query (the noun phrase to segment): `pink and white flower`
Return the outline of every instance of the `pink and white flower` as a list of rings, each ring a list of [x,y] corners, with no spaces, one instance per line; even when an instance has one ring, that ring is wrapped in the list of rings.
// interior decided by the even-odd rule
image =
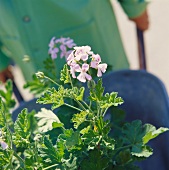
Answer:
[[[92,60],[90,64],[90,67],[94,68],[98,70],[97,72],[97,76],[100,77],[102,76],[102,73],[105,73],[107,68],[107,64],[103,63],[104,64],[100,64],[101,60],[101,59],[100,55],[97,54],[95,55],[96,54],[92,55]]]
[[[74,51],[72,51],[67,58],[67,63],[70,67],[72,64],[76,64],[76,61],[74,55]]]
[[[77,72],[81,72],[80,73],[77,78],[78,80],[82,82],[86,82],[86,80],[90,80],[89,81],[93,78],[86,72],[89,70],[89,65],[85,63],[81,66],[83,67],[78,70],[77,71]]]
[[[101,58],[100,55],[96,54],[93,54],[91,58],[92,58],[92,60],[90,64],[91,67],[97,69],[100,62],[101,62]]]
[[[68,48],[71,48],[75,46],[76,45],[73,41],[72,39],[68,38],[63,38],[57,39],[54,37],[53,37],[50,42],[49,44],[49,48],[48,53],[51,54],[51,58],[53,59],[57,58],[57,52],[58,54],[60,50],[60,58],[66,57],[64,58],[68,59],[67,58],[72,51],[73,50],[68,50]],[[59,43],[60,45],[60,46],[58,49],[57,46]]]
[[[6,142],[2,141],[0,141],[0,144],[3,150],[6,150],[8,148],[8,144]]]
[[[97,76],[100,77],[102,76],[102,73],[105,73],[107,68],[107,64],[103,63],[104,64],[100,64],[99,63],[98,68]]]
[[[71,73],[73,78],[77,78],[76,77],[75,73],[80,71],[81,70],[79,64],[72,64],[70,67],[70,73]]]
[[[76,61],[83,60],[84,61],[88,60],[88,56],[94,52],[91,51],[91,47],[89,46],[81,46],[79,47],[74,47],[75,51],[75,57]]]

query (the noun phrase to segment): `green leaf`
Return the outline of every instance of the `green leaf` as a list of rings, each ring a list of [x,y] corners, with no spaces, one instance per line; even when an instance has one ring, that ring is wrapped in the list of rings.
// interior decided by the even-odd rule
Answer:
[[[74,124],[74,128],[77,129],[81,123],[82,124],[86,119],[86,117],[89,113],[88,109],[87,111],[83,111],[77,114],[74,114],[72,119],[71,119]]]
[[[78,89],[77,87],[73,87],[72,91],[73,89],[73,96],[76,100],[81,101],[83,100],[84,93],[85,89],[86,88],[82,87]]]
[[[64,103],[63,94],[64,96],[64,90],[63,86],[60,86],[58,90],[58,92],[54,87],[47,90],[44,94],[44,96],[40,97],[37,101],[37,103],[44,104],[53,104],[52,106],[52,110],[53,110],[63,105]]]
[[[35,116],[38,120],[39,131],[41,132],[45,132],[49,131],[53,129],[52,124],[54,122],[61,123],[58,117],[50,110],[48,110],[44,108],[42,108],[40,112],[38,112]]]
[[[90,97],[89,98],[94,101],[101,101],[102,100],[103,92],[104,94],[104,89],[102,85],[102,79],[99,79],[96,85],[95,84],[95,88],[91,88],[90,91]]]
[[[1,98],[0,99],[0,126],[3,127],[5,126],[5,114],[4,116],[5,112],[4,104]]]
[[[136,145],[134,144],[138,144],[142,145],[143,143],[143,137],[144,137],[146,132],[145,131],[143,127],[142,126],[142,122],[139,120],[135,120],[130,123],[126,123],[123,127],[122,133],[124,134],[124,141],[129,144]]]
[[[80,164],[80,169],[83,170],[102,170],[106,169],[107,165],[108,167],[109,159],[105,157],[102,155],[100,150],[95,149],[95,150],[90,151],[88,157],[82,161],[81,166]]]
[[[113,93],[108,94],[110,93],[106,93],[103,98],[100,102],[101,108],[108,108],[112,106],[116,106],[120,105],[124,102],[122,98],[121,97],[117,97],[117,94],[119,93],[115,92],[111,92]]]
[[[3,99],[6,106],[6,107],[11,108],[13,108],[14,107],[16,103],[14,99],[12,99],[13,95],[13,87],[12,80],[7,80],[7,82],[5,84],[5,92],[4,90],[0,90],[0,95]]]
[[[29,129],[28,114],[27,109],[23,109],[25,110],[22,110],[20,114],[18,116],[17,120],[15,122],[14,126],[14,130],[15,132],[13,136],[13,140],[16,146],[19,147],[26,147],[24,148],[28,147],[28,144],[30,144],[30,134]]]
[[[125,150],[124,150],[120,152],[117,156],[117,164],[120,165],[124,165],[129,162],[132,158],[131,154],[129,149]]]
[[[98,147],[98,145],[102,138],[102,136],[98,134],[99,133],[94,130],[90,130],[92,129],[88,130],[89,131],[82,136],[82,140],[84,141],[84,145],[85,143],[88,147],[86,148],[89,150],[94,149],[97,145]]]
[[[30,91],[31,92],[36,95],[40,95],[41,94],[49,88],[50,84],[48,80],[42,79],[38,79],[36,75],[34,74],[32,78],[32,81],[27,81],[25,85],[24,86],[25,90],[27,87]]]
[[[54,80],[57,81],[57,73],[55,61],[49,56],[49,57],[45,59],[43,63],[44,65],[44,69],[42,70],[45,74],[48,78],[49,77]]]
[[[25,164],[25,168],[29,170],[40,169],[41,169],[40,166],[41,168],[40,160],[41,162],[41,158],[38,154],[37,150],[33,147],[30,148],[24,151]]]
[[[66,129],[68,130],[64,130],[64,134],[59,135],[59,139],[61,139],[65,141],[65,144],[68,150],[75,149],[77,144],[78,146],[81,142],[80,138],[80,134],[79,131],[74,132],[73,129]]]
[[[52,125],[53,128],[59,128],[64,127],[64,124],[63,123],[53,122]]]
[[[69,71],[66,63],[60,73],[60,80],[64,82],[64,84],[69,83],[70,83],[70,76]]]
[[[71,153],[69,159],[65,160],[63,160],[64,162],[63,161],[65,169],[72,170],[77,170],[78,169],[77,164],[77,157],[74,157],[74,159]]]
[[[160,128],[156,130],[156,127],[152,126],[154,125],[149,124],[145,124],[144,127],[146,130],[146,134],[143,138],[143,143],[146,144],[147,143],[152,139],[165,132],[169,130],[168,128],[160,127]]]
[[[150,147],[146,146],[138,145],[136,145],[132,147],[131,154],[138,157],[148,157],[152,155],[153,153],[153,151]]]
[[[4,150],[0,149],[0,166],[1,164],[0,169],[2,168],[2,170],[7,170],[11,169],[11,164],[13,155],[13,151],[11,150]]]
[[[42,163],[44,166],[45,167],[46,167],[50,165],[56,164],[60,165],[59,164],[61,161],[61,157],[63,157],[59,155],[60,151],[59,153],[56,148],[53,145],[51,141],[48,136],[44,136],[43,140],[43,144],[39,145],[38,144],[38,148],[40,155],[40,156],[42,159]]]
[[[146,124],[143,126],[141,121],[140,120],[136,120],[130,123],[125,124],[123,128],[124,140],[127,144],[131,145],[131,151],[132,155],[139,157],[149,157],[153,153],[151,148],[145,145],[148,141],[158,136],[159,134],[164,132],[168,130],[167,128],[159,128],[157,131],[155,127],[149,124]]]
[[[80,88],[74,87],[71,89],[65,89],[63,96],[64,97],[71,98],[76,100],[81,101],[83,100],[84,92],[85,88],[83,87]]]

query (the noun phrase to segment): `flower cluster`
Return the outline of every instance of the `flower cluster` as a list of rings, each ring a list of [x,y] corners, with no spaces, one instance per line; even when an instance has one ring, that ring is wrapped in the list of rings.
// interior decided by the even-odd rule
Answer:
[[[77,78],[78,80],[82,82],[86,82],[86,80],[91,80],[92,78],[89,72],[89,68],[93,68],[97,70],[97,76],[100,77],[101,77],[103,72],[104,74],[107,68],[107,64],[103,63],[104,64],[101,64],[101,60],[100,55],[96,54],[95,54],[91,51],[91,47],[89,46],[81,46],[79,47],[74,47],[74,49],[68,57],[67,59],[67,63],[70,67],[70,72],[73,78]],[[76,77],[76,72],[77,72],[81,73]]]
[[[49,44],[49,48],[48,52],[51,56],[52,59],[56,59],[57,57],[57,55],[60,51],[60,58],[64,58],[63,57],[67,58],[72,51],[73,50],[67,50],[72,48],[76,45],[73,40],[68,37],[69,38],[63,38],[63,37],[59,39],[57,39],[54,37],[53,37],[50,42]]]

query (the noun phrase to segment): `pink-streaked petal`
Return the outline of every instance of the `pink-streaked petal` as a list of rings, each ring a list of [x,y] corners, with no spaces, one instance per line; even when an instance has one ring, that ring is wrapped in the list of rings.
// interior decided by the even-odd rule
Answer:
[[[3,141],[0,142],[0,143],[3,150],[6,150],[8,147],[7,143],[6,143]]]
[[[96,54],[93,54],[92,56],[92,60],[96,61],[98,64],[101,62],[101,58],[100,55]]]
[[[72,52],[72,50],[68,50],[70,51],[67,51],[65,57],[66,57],[66,61],[68,57]]]
[[[91,61],[90,66],[91,67],[97,69],[98,65],[99,64],[95,61]]]
[[[55,38],[56,37],[52,37],[52,40],[51,38],[50,42],[48,46],[51,48],[53,48],[55,44],[55,40],[54,42]]]
[[[60,46],[61,51],[65,51],[64,52],[66,51],[66,46],[62,44]]]
[[[89,74],[85,73],[85,75],[86,79],[90,81],[92,78]]]
[[[77,79],[80,81],[85,83],[86,81],[85,75],[82,71],[78,76]]]
[[[99,68],[98,67],[97,76],[99,77],[103,76],[102,75],[101,69]]]
[[[60,54],[60,58],[63,58],[65,56],[65,52],[63,50]]]
[[[66,42],[65,41],[65,45],[69,48],[73,48],[72,47],[76,46],[76,45],[72,39],[68,38]]]
[[[105,73],[107,68],[107,64],[103,63],[104,64],[100,64],[99,63],[98,68],[100,68],[103,73]]]
[[[74,52],[73,50],[67,58],[67,61],[69,61],[73,59],[74,59]]]
[[[52,51],[51,56],[51,57],[53,60],[57,58],[57,53],[53,53]]]
[[[79,64],[74,64],[74,66],[73,66],[76,72],[81,72],[82,70]]]
[[[60,39],[60,43],[63,43],[64,45],[64,43],[67,38],[61,37]]]
[[[83,54],[82,56],[81,54],[81,59],[84,61],[88,60],[88,54]]]
[[[76,61],[80,61],[81,57],[81,55],[76,55],[75,53],[75,59]]]
[[[71,65],[70,69],[70,73],[71,73],[73,78],[76,78],[75,71],[73,67]]]
[[[53,52],[58,53],[59,51],[59,49],[58,48],[54,48],[53,51]]]
[[[82,70],[83,72],[87,72],[89,69],[89,65],[85,63],[82,65]]]

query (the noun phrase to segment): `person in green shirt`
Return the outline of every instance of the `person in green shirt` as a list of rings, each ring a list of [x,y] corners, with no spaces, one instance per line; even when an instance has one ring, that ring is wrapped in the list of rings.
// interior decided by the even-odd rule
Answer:
[[[8,68],[10,62],[10,58],[20,67],[26,80],[30,80],[32,78],[32,74],[40,70],[43,65],[43,61],[48,57],[48,46],[50,39],[54,36],[58,38],[63,37],[71,37],[78,46],[85,45],[91,46],[93,51],[101,55],[103,61],[111,65],[113,70],[124,69],[129,68],[129,64],[123,47],[112,5],[110,0],[21,0],[0,0],[0,80],[5,81],[7,77],[12,77],[12,76]],[[143,0],[119,0],[119,2],[131,21],[132,19],[141,30],[146,30],[148,27],[148,18],[146,10],[147,3]],[[57,68],[59,73],[65,61],[64,59],[57,58],[56,61]],[[30,61],[26,63],[22,62],[25,55],[30,57]]]

